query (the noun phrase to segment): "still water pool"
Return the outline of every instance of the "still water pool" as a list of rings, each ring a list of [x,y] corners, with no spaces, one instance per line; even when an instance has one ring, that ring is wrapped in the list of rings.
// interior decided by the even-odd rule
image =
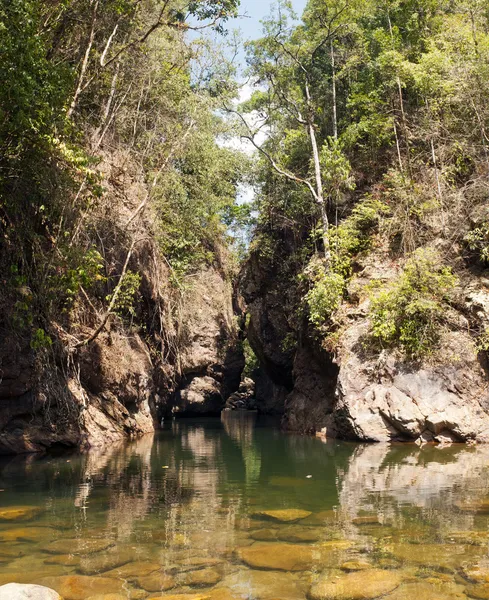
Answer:
[[[172,600],[266,600],[331,599],[448,600],[489,597],[489,446],[418,447],[411,445],[364,445],[321,441],[317,439],[284,434],[250,414],[226,413],[221,420],[174,421],[156,435],[100,453],[66,456],[1,458],[0,472],[0,585],[8,582],[39,583],[57,590],[65,600],[168,598]]]

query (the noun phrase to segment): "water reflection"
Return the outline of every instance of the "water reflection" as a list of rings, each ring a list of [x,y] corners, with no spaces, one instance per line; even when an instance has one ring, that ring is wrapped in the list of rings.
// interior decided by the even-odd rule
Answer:
[[[201,587],[222,594],[223,589],[239,598],[303,598],[326,577],[345,577],[359,569],[397,569],[395,578],[384,576],[400,590],[420,579],[425,587],[427,574],[418,572],[420,565],[443,574],[457,598],[469,597],[464,586],[485,585],[462,570],[486,556],[489,537],[489,447],[452,446],[447,448],[339,443],[283,434],[253,414],[228,412],[220,420],[172,421],[164,431],[128,444],[85,455],[1,458],[0,468],[0,548],[0,584],[11,580],[49,583],[58,589],[67,600],[87,597],[97,591],[122,593],[125,598],[145,598],[156,592],[189,593]],[[40,507],[40,515],[17,515],[11,511]],[[222,595],[214,600],[233,600]]]

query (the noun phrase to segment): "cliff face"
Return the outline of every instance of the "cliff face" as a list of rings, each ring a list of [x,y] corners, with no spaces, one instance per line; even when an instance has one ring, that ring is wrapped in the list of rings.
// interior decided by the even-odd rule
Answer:
[[[224,253],[215,264],[203,266],[186,279],[183,291],[172,286],[170,268],[159,252],[149,215],[138,222],[133,235],[137,240],[128,264],[130,270],[140,276],[140,285],[130,321],[114,313],[110,315],[100,333],[86,345],[78,345],[80,341],[89,339],[96,331],[103,317],[103,306],[96,306],[81,292],[72,310],[46,326],[54,341],[52,346],[40,350],[32,347],[30,337],[11,330],[12,303],[6,292],[0,295],[0,301],[6,310],[2,311],[0,345],[0,453],[42,451],[53,446],[72,447],[100,447],[125,438],[134,437],[153,431],[164,415],[177,412],[187,414],[219,412],[230,394],[238,389],[244,360],[239,340],[239,326],[233,312],[233,289]],[[98,211],[98,221],[108,264],[112,264],[117,278],[129,248],[122,230],[147,193],[139,171],[117,155],[106,155],[101,166],[106,192]]]
[[[297,308],[301,303],[297,274],[291,269],[286,278],[280,267],[281,261],[275,262],[275,270],[263,268],[262,260],[256,252],[247,263],[242,276],[242,288],[250,316],[249,340],[262,364],[257,383],[259,407],[264,413],[270,410],[270,398],[274,398],[282,413],[284,427],[303,433],[315,433],[331,438],[380,442],[395,441],[440,442],[489,442],[489,381],[486,352],[477,347],[474,332],[484,331],[489,321],[489,288],[479,269],[463,265],[461,247],[456,248],[455,264],[460,268],[456,298],[445,308],[447,325],[443,328],[438,346],[433,354],[421,359],[411,359],[394,347],[373,347],[370,314],[372,285],[394,281],[403,268],[403,259],[394,257],[380,245],[370,252],[356,258],[353,276],[348,284],[347,297],[341,308],[341,324],[335,349],[326,348],[321,339]],[[470,228],[470,218],[464,227]]]

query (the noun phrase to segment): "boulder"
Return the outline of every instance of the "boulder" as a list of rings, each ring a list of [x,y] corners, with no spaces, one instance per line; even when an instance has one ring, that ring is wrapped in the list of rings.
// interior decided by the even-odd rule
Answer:
[[[10,583],[5,585],[0,586],[0,600],[62,600],[61,596],[55,591],[46,587],[38,585],[26,584]]]
[[[382,596],[394,590],[400,585],[402,578],[398,572],[378,569],[371,569],[369,570],[349,573],[340,577],[328,575],[322,576],[317,583],[312,586],[309,593],[309,598],[313,600],[371,600]]]
[[[208,375],[201,377],[194,377],[189,384],[178,392],[176,402],[173,408],[174,413],[182,413],[187,415],[198,414],[219,414],[223,407],[224,401],[220,390],[220,386],[216,380]]]
[[[310,516],[312,513],[308,511],[299,509],[280,509],[278,510],[271,510],[255,511],[251,516],[252,518],[268,520],[280,522],[284,522],[288,523],[298,521],[305,518]]]

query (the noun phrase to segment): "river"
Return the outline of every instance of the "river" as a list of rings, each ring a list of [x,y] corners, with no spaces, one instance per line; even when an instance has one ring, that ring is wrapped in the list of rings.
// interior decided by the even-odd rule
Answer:
[[[358,600],[371,598],[445,600],[489,597],[489,446],[465,446],[365,445],[290,435],[252,413],[223,413],[222,419],[171,421],[159,433],[97,453],[7,457],[0,459],[0,585],[8,582],[39,583],[55,589],[67,600],[178,597],[185,593],[190,600],[277,599],[285,600],[312,599]]]

